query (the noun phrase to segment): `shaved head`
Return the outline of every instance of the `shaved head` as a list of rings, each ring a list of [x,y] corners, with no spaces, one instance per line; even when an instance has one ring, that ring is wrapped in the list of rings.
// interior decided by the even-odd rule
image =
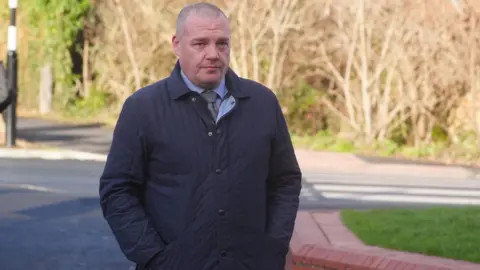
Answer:
[[[185,23],[190,14],[194,14],[198,16],[215,19],[222,16],[227,19],[228,19],[222,10],[213,4],[202,2],[198,3],[195,3],[187,5],[183,8],[178,15],[176,25],[176,35],[179,36],[183,33]]]
[[[175,35],[172,38],[172,44],[174,52],[178,59],[181,69],[188,79],[196,85],[204,89],[212,89],[219,85],[223,79],[228,69],[230,56],[230,25],[227,16],[217,6],[207,3],[196,3],[185,6],[180,12],[178,16]]]

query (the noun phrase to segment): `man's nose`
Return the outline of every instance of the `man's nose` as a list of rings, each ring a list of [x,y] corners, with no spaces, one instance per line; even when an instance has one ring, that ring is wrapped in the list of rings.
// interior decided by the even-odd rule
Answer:
[[[207,58],[214,59],[218,58],[219,56],[218,48],[217,48],[215,44],[207,46],[206,50],[206,54]]]

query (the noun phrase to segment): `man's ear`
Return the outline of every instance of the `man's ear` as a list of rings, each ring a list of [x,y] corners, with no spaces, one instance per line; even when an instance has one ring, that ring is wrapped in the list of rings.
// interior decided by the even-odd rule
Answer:
[[[179,41],[176,35],[173,35],[172,38],[172,47],[174,52],[177,57],[179,57]]]

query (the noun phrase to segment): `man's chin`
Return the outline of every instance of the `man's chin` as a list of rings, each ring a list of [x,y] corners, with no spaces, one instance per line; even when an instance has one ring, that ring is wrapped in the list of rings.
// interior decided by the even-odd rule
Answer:
[[[203,88],[209,88],[209,89],[218,87],[222,79],[221,77],[217,76],[213,77],[215,78],[202,78],[202,80],[200,82]]]
[[[201,88],[206,89],[213,89],[219,86],[220,82],[218,81],[205,81],[201,82]]]

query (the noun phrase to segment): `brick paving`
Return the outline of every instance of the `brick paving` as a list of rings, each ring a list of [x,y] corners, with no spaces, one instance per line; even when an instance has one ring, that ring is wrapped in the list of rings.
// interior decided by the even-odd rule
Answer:
[[[472,177],[472,172],[469,170],[460,166],[454,166],[415,164],[385,163],[373,163],[367,162],[359,158],[352,154],[346,153],[319,151],[314,151],[302,149],[296,149],[297,158],[303,170],[310,172],[334,172],[383,175],[388,174],[392,175],[415,176],[423,176],[449,178],[465,178]]]
[[[394,270],[400,269],[405,270],[416,270],[420,269],[431,270],[480,270],[480,264],[478,264],[431,256],[426,256],[419,254],[397,251],[364,245],[358,238],[343,225],[338,211],[330,211],[314,212],[300,211],[298,214],[294,234],[291,241],[292,263],[291,270],[298,270],[314,269],[325,270],[339,270],[343,269],[356,270],[371,270],[375,269]]]

